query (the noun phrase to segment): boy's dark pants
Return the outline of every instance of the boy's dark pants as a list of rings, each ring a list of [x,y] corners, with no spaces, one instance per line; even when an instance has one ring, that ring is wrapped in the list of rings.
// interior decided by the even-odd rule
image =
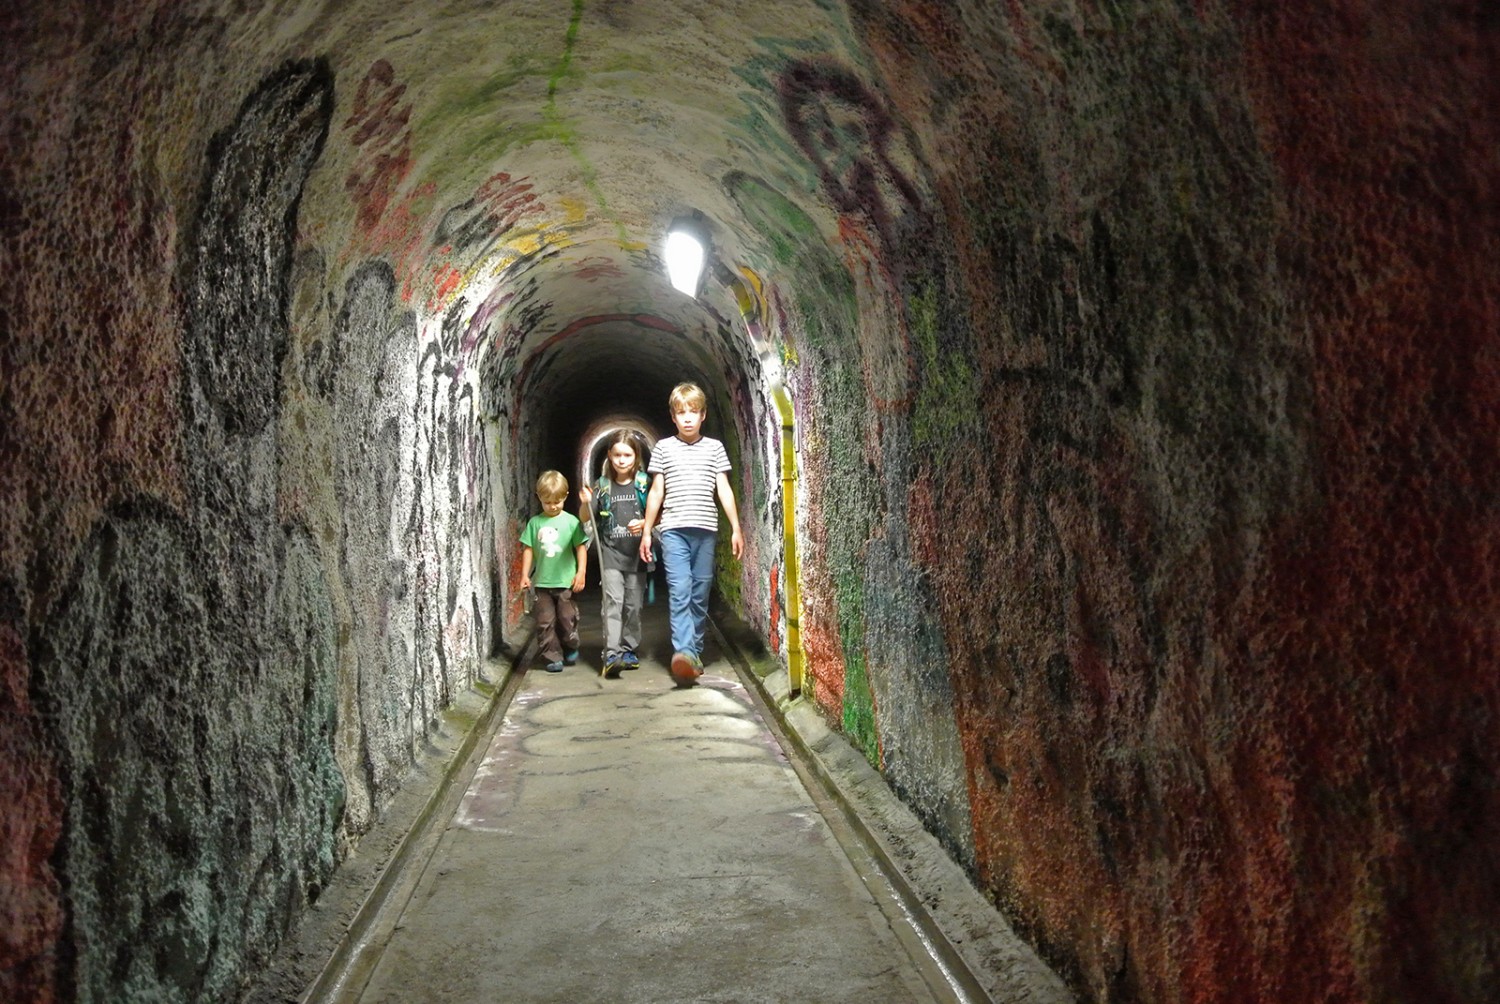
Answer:
[[[564,649],[575,650],[580,646],[577,632],[578,612],[569,589],[536,588],[533,610],[538,635],[539,655],[544,663],[558,663],[564,660]]]

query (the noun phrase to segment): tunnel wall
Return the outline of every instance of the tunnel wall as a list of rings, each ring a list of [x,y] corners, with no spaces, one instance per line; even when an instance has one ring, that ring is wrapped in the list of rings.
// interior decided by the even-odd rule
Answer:
[[[891,707],[952,686],[978,881],[1089,1000],[1482,1001],[1500,981],[1497,742],[1496,407],[1496,21],[1478,5],[950,4],[850,4],[872,58],[866,91],[907,133],[870,112],[825,186],[846,208],[844,237],[857,294],[828,285],[843,343],[803,312],[803,330],[788,329],[804,368],[809,551],[807,629],[817,697],[920,808],[948,766],[940,756],[904,785],[892,751],[938,733],[929,720]],[[830,93],[827,71],[783,78],[793,97]],[[874,341],[861,327],[882,292],[897,302]],[[889,150],[901,141],[924,167],[903,183]],[[878,661],[894,648],[907,683],[891,680]],[[960,854],[965,844],[930,808],[926,817]]]
[[[5,82],[7,139],[5,404],[0,654],[5,682],[0,763],[5,802],[0,996],[8,1000],[231,1000],[320,891],[338,862],[379,815],[452,695],[474,683],[490,650],[494,533],[489,468],[465,349],[436,324],[421,331],[383,259],[348,259],[299,236],[299,204],[335,122],[333,73],[317,59],[239,68],[216,79],[215,24],[178,25],[172,67],[194,66],[192,79],[156,59],[143,25],[56,10],[8,37],[23,44]],[[164,129],[157,109],[195,107]]]
[[[717,181],[768,247],[750,317],[774,347],[796,406],[807,692],[1088,1000],[1487,1001],[1500,958],[1496,540],[1496,21],[1481,4],[1010,3],[859,2],[840,33],[776,41],[740,77],[756,88],[745,152],[797,161],[798,185],[758,174],[753,155]],[[4,25],[5,235],[3,451],[0,475],[0,773],[5,789],[0,997],[168,1000],[218,996],[253,968],[376,814],[446,698],[469,682],[506,618],[504,547],[530,503],[536,440],[475,385],[481,316],[457,309],[461,272],[440,261],[429,298],[416,291],[424,189],[399,193],[415,157],[406,84],[384,59],[338,79],[316,59],[281,65],[274,41],[139,5],[60,5]],[[718,411],[738,425],[741,494],[755,515],[751,560],[721,573],[720,588],[778,644],[784,639],[778,536],[770,381],[737,348],[712,357],[729,376]],[[492,240],[496,215],[557,214],[497,174],[438,228],[448,247]],[[297,211],[308,188],[354,220],[347,241]],[[828,229],[800,197],[834,208]],[[318,172],[334,145],[348,170]]]

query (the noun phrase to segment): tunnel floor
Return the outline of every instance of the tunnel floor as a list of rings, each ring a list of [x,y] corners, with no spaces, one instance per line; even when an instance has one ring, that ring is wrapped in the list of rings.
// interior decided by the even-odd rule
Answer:
[[[560,675],[529,669],[363,991],[342,999],[375,1002],[445,1001],[716,1000],[919,1001],[935,998],[878,905],[846,857],[728,662],[714,658],[696,688],[674,689],[658,650],[640,668],[609,680],[598,676],[598,603],[584,594],[583,658]],[[647,638],[665,637],[661,602],[650,609]]]
[[[317,987],[296,997],[310,1002],[731,1001],[909,1002],[989,1000],[998,983],[1024,989],[1028,1001],[1071,999],[990,910],[976,909],[967,920],[973,948],[999,938],[999,976],[971,971],[918,903],[938,903],[964,883],[945,872],[948,889],[912,892],[850,823],[849,803],[823,781],[808,747],[793,741],[729,638],[715,630],[705,654],[705,674],[695,688],[675,689],[665,667],[670,654],[664,595],[646,609],[641,669],[601,678],[597,586],[581,595],[581,662],[553,675],[536,664],[513,676],[445,799],[410,852],[389,869],[381,904],[327,966]],[[292,999],[263,991],[248,1000]]]

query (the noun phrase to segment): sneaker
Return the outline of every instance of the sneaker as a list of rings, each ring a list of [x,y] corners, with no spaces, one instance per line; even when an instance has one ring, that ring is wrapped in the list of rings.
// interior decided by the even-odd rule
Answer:
[[[612,656],[605,659],[599,675],[610,678],[618,678],[619,672],[624,666],[623,660],[617,656]]]
[[[564,669],[564,662],[552,662],[547,664],[545,668],[548,673],[561,673]]]
[[[674,681],[679,688],[693,686],[702,674],[701,661],[689,653],[675,652],[671,659],[669,671]]]
[[[619,656],[619,660],[623,669],[635,669],[639,668],[640,662],[636,653],[632,651],[626,651]]]
[[[565,651],[563,663],[567,665],[573,665],[577,663],[579,655],[579,652],[576,648]]]

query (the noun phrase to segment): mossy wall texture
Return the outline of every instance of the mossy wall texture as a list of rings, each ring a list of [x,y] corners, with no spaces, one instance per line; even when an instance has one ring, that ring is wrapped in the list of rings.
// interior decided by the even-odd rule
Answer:
[[[859,749],[1086,1000],[1488,1002],[1500,984],[1500,553],[1500,20],[1479,0],[1252,4],[1110,0],[519,4],[515,5],[61,3],[0,14],[0,263],[0,685],[0,998],[23,1000],[229,1000],[376,819],[442,708],[523,632],[515,541],[542,467],[577,472],[599,432],[617,424],[669,434],[666,393],[681,378],[703,383],[734,461],[747,553],[720,559],[719,592],[783,657],[799,617],[808,699]],[[655,245],[667,221],[688,216],[708,232],[713,262],[696,301],[666,287]],[[778,394],[791,404],[796,499],[783,518]],[[800,602],[786,586],[786,540],[797,542]]]

